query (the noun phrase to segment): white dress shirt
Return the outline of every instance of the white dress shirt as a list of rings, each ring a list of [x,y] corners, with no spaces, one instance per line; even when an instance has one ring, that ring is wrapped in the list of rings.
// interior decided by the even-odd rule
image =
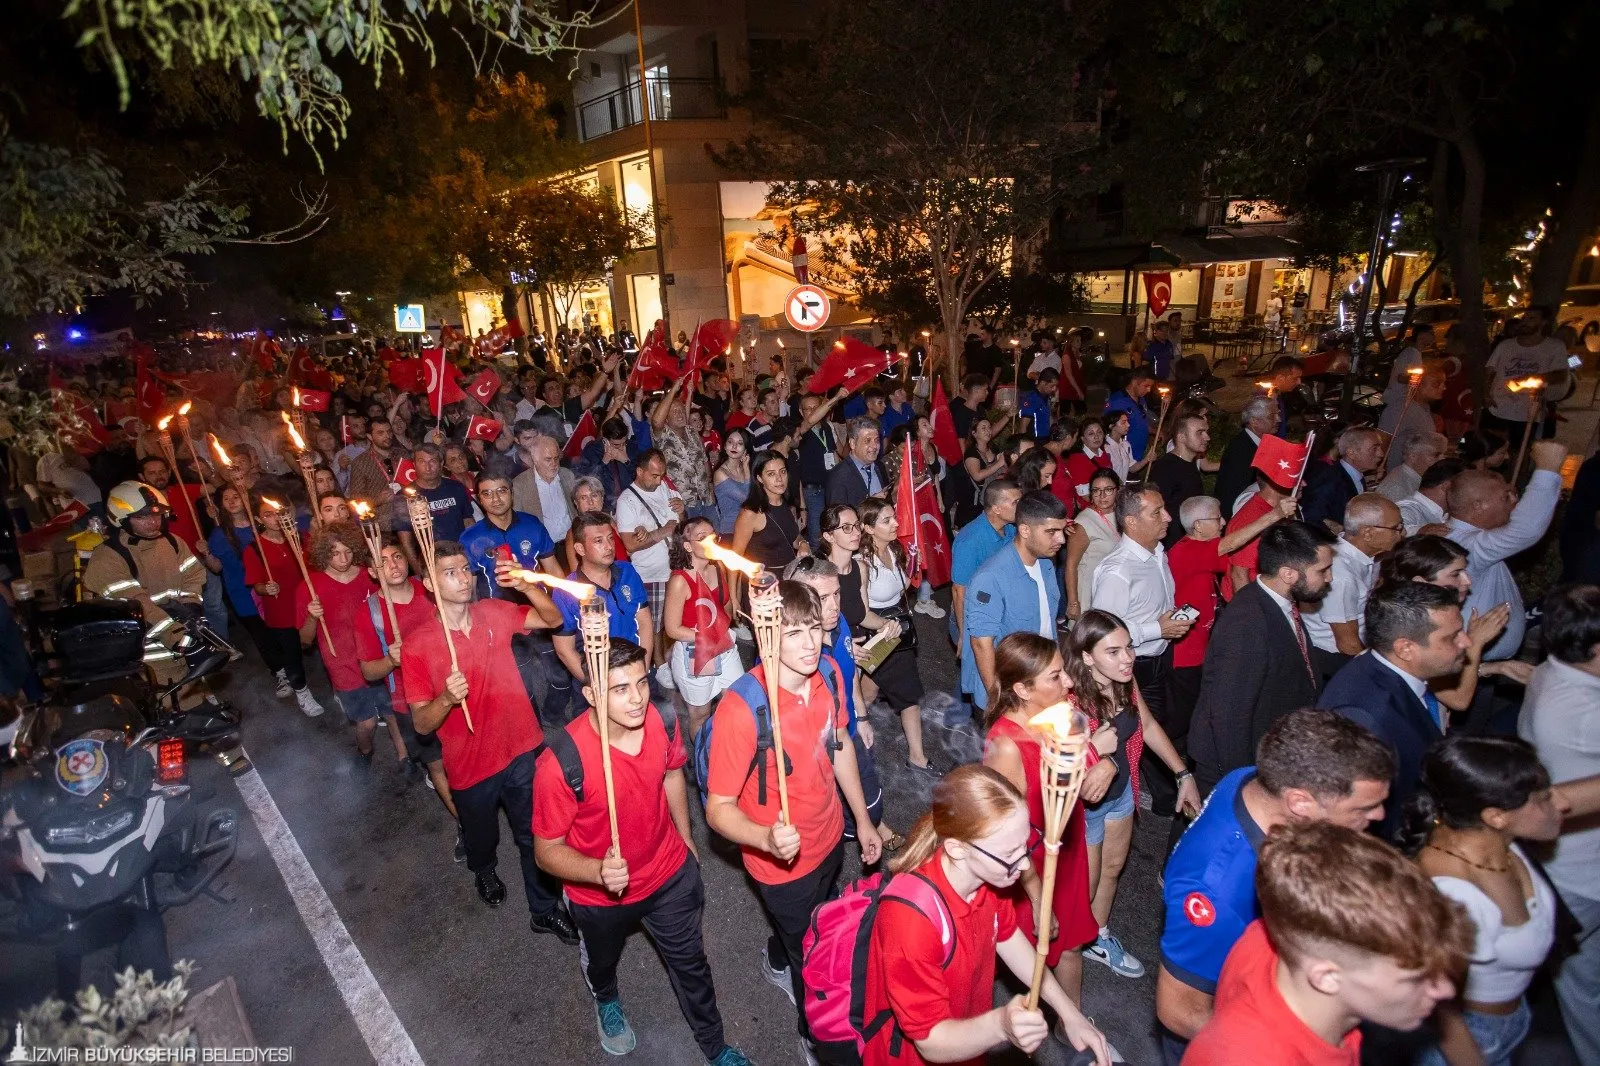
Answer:
[[[571,510],[566,496],[562,489],[559,477],[547,482],[534,470],[534,480],[538,493],[541,512],[541,519],[552,540],[564,539],[571,526]]]
[[[1420,487],[1421,475],[1407,464],[1401,463],[1392,467],[1387,475],[1374,490],[1397,504],[1416,493]]]
[[[1336,543],[1328,593],[1316,610],[1302,612],[1302,620],[1311,643],[1324,651],[1337,654],[1339,650],[1331,627],[1333,623],[1357,622],[1359,636],[1364,641],[1364,608],[1368,594],[1376,578],[1377,560],[1368,556],[1343,536]]]
[[[1153,551],[1148,550],[1124,534],[1116,546],[1094,571],[1090,606],[1094,609],[1106,611],[1120,618],[1128,628],[1136,656],[1142,657],[1158,656],[1166,650],[1169,642],[1161,636],[1159,618],[1175,608],[1175,584],[1168,565],[1164,547],[1158,543]]]
[[[1421,703],[1427,704],[1426,693],[1428,689],[1427,682],[1408,673],[1382,655],[1373,650],[1366,653],[1372,656],[1375,660],[1389,669],[1404,681]]]
[[[1521,592],[1504,560],[1536,544],[1548,529],[1561,489],[1560,475],[1554,471],[1539,470],[1534,472],[1522,497],[1514,508],[1506,525],[1493,530],[1484,530],[1458,519],[1451,523],[1449,536],[1469,551],[1467,571],[1474,583],[1462,613],[1468,617],[1474,609],[1481,615],[1501,603],[1510,603],[1511,615],[1506,628],[1499,638],[1485,650],[1483,661],[1500,661],[1514,656],[1521,647],[1525,630],[1525,611]]]
[[[1407,536],[1415,536],[1424,525],[1448,523],[1448,517],[1443,508],[1431,499],[1421,493],[1417,492],[1397,503],[1405,530]]]
[[[1256,583],[1262,590],[1278,606],[1293,631],[1294,625],[1294,606],[1288,598],[1281,596],[1258,577]],[[1302,624],[1305,619],[1302,614]]]
[[[1555,784],[1600,774],[1600,678],[1551,657],[1534,670],[1519,717],[1517,733],[1534,747]],[[1563,894],[1572,894],[1587,899],[1600,899],[1600,885],[1595,878],[1600,871],[1600,827],[1591,820],[1584,823],[1592,828],[1569,829],[1558,838],[1553,858],[1544,865],[1547,873]]]

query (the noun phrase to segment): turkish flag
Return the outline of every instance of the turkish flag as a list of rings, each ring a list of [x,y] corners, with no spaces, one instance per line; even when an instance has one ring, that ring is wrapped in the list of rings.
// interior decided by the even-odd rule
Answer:
[[[835,344],[809,382],[808,391],[817,394],[826,394],[839,385],[843,385],[852,393],[865,386],[881,373],[887,371],[893,360],[890,354],[847,335]]]
[[[936,376],[934,382],[931,402],[929,410],[933,433],[932,441],[939,455],[947,464],[956,465],[962,461],[962,445],[955,429],[947,398],[942,385],[942,379]]]
[[[377,356],[384,365],[388,366],[401,359],[401,353],[390,347],[384,347],[377,350]]]
[[[648,391],[666,387],[680,372],[679,361],[665,342],[663,323],[658,319],[656,326],[645,339],[627,382],[627,389],[638,388]]]
[[[400,360],[390,365],[388,374],[392,385],[404,391],[428,396],[430,414],[440,414],[440,405],[458,402],[466,397],[459,384],[461,372],[445,358],[443,349],[424,349],[421,358]]]
[[[949,583],[951,576],[951,552],[948,537],[939,510],[936,493],[932,479],[916,460],[909,440],[907,439],[895,495],[897,536],[907,553],[911,580],[914,584],[921,578],[936,586]]]
[[[896,518],[898,528],[897,537],[907,554],[911,579],[914,584],[924,564],[919,550],[918,525],[916,508],[915,475],[910,439],[904,442],[902,460],[895,493]]]
[[[394,474],[394,481],[403,488],[414,485],[418,478],[418,473],[411,459],[401,459],[396,466]]]
[[[915,495],[919,538],[922,551],[922,569],[924,578],[934,587],[940,587],[950,582],[952,574],[952,548],[939,506],[934,483],[930,477],[918,484]]]
[[[726,319],[714,319],[700,323],[691,344],[690,355],[691,369],[703,369],[712,359],[730,354],[739,329],[737,322]]]
[[[477,439],[492,442],[498,439],[504,428],[504,424],[496,419],[474,415],[469,421],[465,436],[467,440]]]
[[[1303,471],[1308,455],[1308,448],[1303,444],[1295,444],[1274,435],[1268,434],[1262,438],[1252,461],[1252,467],[1263,472],[1278,487],[1287,491],[1295,487]]]
[[[276,340],[267,335],[264,331],[257,331],[252,339],[250,351],[250,357],[260,370],[270,373],[275,369],[277,360],[283,350]]]
[[[466,389],[467,394],[471,396],[487,407],[493,400],[497,394],[502,384],[502,380],[493,369],[486,368],[470,381]]]
[[[331,400],[331,392],[313,389],[296,389],[294,392],[297,406],[303,410],[315,412],[324,412],[328,410]]]
[[[1142,273],[1142,277],[1146,293],[1150,316],[1154,318],[1162,315],[1171,303],[1172,289],[1172,276],[1170,272],[1161,273]]]
[[[518,320],[511,320],[500,327],[486,334],[476,342],[476,348],[480,354],[499,354],[511,341],[525,334]]]
[[[181,375],[168,375],[152,369],[152,374],[160,381],[178,388],[186,394],[199,396],[218,407],[232,406],[237,392],[238,380],[234,374],[224,371],[199,371]]]
[[[691,602],[695,611],[694,644],[692,671],[697,676],[707,672],[719,656],[734,646],[729,620],[723,608],[706,594],[707,590],[702,580],[696,577],[691,587],[696,596]]]
[[[146,347],[140,345],[136,359],[136,401],[138,416],[148,425],[152,425],[166,400],[165,391],[149,365],[154,352]]]
[[[340,422],[340,437],[342,445],[348,445],[352,444],[354,439],[349,428],[348,416],[341,415]]]
[[[312,388],[331,391],[334,385],[331,374],[316,361],[305,346],[298,346],[290,361],[287,373],[288,380]]]
[[[575,459],[580,457],[583,449],[589,442],[599,438],[598,426],[592,409],[585,411],[563,451],[565,458]]]
[[[52,367],[49,372],[49,386],[54,394],[54,409],[61,422],[62,441],[82,455],[91,455],[101,450],[111,440],[110,433],[93,407],[79,395],[72,392]]]
[[[440,340],[441,346],[448,348],[466,341],[467,337],[460,331],[448,324],[442,324],[440,334]]]

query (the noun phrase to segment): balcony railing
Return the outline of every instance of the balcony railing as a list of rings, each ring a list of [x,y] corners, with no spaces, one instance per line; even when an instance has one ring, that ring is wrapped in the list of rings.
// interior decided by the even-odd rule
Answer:
[[[721,101],[715,79],[701,78],[650,76],[645,81],[652,121],[722,118],[726,113]],[[578,105],[578,128],[580,140],[589,141],[640,123],[643,118],[639,82],[635,80],[623,88]]]

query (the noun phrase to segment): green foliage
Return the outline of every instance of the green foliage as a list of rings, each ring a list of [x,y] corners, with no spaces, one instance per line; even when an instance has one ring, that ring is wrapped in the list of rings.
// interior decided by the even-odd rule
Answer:
[[[389,67],[403,70],[402,46],[419,48],[432,64],[435,56],[432,32],[450,21],[465,43],[464,30],[482,38],[483,58],[504,48],[531,55],[551,55],[569,47],[576,31],[596,23],[584,11],[568,17],[571,6],[555,0],[329,0],[311,3],[294,0],[66,0],[64,16],[84,25],[77,44],[100,55],[113,73],[124,108],[133,94],[133,80],[124,49],[130,41],[158,67],[170,68],[179,63],[227,68],[253,88],[257,112],[278,125],[286,141],[291,130],[312,144],[324,136],[336,144],[344,137],[351,110],[343,80],[333,64],[341,61],[369,69],[378,84]],[[478,65],[493,67],[495,61],[474,57]]]
[[[0,132],[0,317],[25,318],[33,314],[69,310],[90,296],[113,290],[126,291],[141,300],[181,287],[191,276],[183,257],[212,253],[219,242],[243,236],[248,209],[223,203],[216,180],[209,175],[189,180],[171,198],[134,203],[126,196],[121,171],[96,151],[79,152],[10,138]]]
[[[52,997],[20,1013],[20,1021],[31,1046],[80,1049],[117,1047],[138,1048],[193,1048],[197,1046],[191,1029],[182,1023],[183,1008],[189,994],[188,980],[195,968],[192,962],[183,959],[174,964],[175,976],[166,982],[156,982],[149,970],[137,973],[130,967],[116,975],[117,988],[109,998],[92,986],[80,990],[72,1007]]]

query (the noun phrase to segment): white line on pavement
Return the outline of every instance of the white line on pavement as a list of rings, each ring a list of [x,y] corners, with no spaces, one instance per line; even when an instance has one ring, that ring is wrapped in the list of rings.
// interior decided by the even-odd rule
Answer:
[[[303,852],[257,770],[250,769],[235,781],[299,912],[378,1066],[423,1066],[423,1060]]]

